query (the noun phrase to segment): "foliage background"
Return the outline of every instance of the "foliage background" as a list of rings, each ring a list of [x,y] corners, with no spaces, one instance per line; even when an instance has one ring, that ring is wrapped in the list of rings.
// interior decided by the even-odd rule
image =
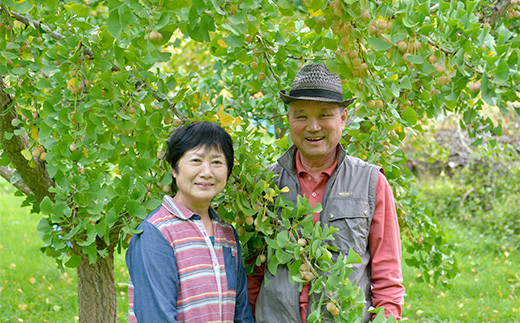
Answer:
[[[238,225],[246,256],[254,257],[266,251],[273,265],[296,259],[293,266],[294,279],[302,279],[296,271],[302,261],[328,270],[327,249],[308,247],[300,253],[294,239],[291,221],[279,223],[267,207],[279,190],[270,186],[263,169],[291,144],[286,138],[285,107],[276,99],[279,89],[288,89],[297,70],[306,62],[321,61],[342,77],[345,91],[359,99],[349,112],[349,122],[342,143],[350,154],[383,166],[396,195],[408,264],[422,269],[420,280],[450,286],[458,270],[450,247],[430,209],[421,203],[403,148],[406,141],[426,132],[427,125],[453,113],[474,147],[486,144],[493,149],[505,127],[482,111],[489,104],[505,115],[518,115],[519,47],[517,1],[363,1],[341,0],[274,1],[262,0],[231,1],[205,0],[181,1],[23,1],[1,0],[0,50],[1,173],[28,196],[24,203],[43,216],[37,227],[47,254],[68,267],[92,266],[111,257],[116,250],[123,250],[136,226],[169,190],[171,178],[162,160],[164,143],[171,131],[188,120],[217,121],[232,134],[237,150],[237,167],[224,197],[216,201],[221,217]],[[310,211],[303,202],[287,206],[286,220]],[[276,224],[288,229],[276,237]],[[431,162],[447,156],[432,153]],[[267,250],[262,242],[265,236],[271,240]],[[312,234],[321,242],[319,231]]]

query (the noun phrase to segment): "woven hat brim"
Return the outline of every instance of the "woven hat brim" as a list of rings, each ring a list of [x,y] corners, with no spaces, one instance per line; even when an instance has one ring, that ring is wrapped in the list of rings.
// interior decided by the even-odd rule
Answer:
[[[306,100],[323,102],[336,103],[343,107],[345,107],[353,103],[356,99],[355,97],[347,100],[339,101],[333,99],[322,97],[315,97],[301,96],[295,97],[288,94],[287,94],[285,90],[281,90],[280,93],[280,99],[285,103],[289,103],[295,100]]]

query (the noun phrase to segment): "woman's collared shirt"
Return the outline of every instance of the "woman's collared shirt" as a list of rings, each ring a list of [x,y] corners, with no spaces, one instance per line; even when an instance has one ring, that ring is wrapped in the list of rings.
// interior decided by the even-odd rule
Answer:
[[[235,229],[229,224],[220,220],[215,212],[210,207],[210,214],[214,228],[214,241],[210,239],[199,215],[195,214],[169,196],[165,196],[162,205],[148,216],[138,227],[142,232],[133,236],[126,258],[131,279],[129,289],[129,322],[152,322],[254,322],[247,298],[247,278],[242,264],[240,247]]]

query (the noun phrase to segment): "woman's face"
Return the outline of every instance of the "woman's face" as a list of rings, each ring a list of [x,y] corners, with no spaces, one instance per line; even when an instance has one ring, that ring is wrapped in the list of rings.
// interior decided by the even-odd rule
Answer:
[[[209,207],[211,200],[224,189],[227,179],[227,173],[228,169],[225,156],[222,152],[214,148],[196,147],[186,152],[179,160],[177,166],[177,171],[173,170],[173,176],[175,177],[178,190],[175,199],[192,210]]]

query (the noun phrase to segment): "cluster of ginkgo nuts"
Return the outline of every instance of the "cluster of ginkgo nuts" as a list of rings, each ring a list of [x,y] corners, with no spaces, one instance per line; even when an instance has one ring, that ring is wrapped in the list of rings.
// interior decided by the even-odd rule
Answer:
[[[302,263],[299,268],[301,277],[303,280],[308,281],[312,280],[314,278],[314,274],[311,271],[309,267],[306,263]]]
[[[264,81],[266,78],[266,74],[264,72],[260,72],[258,75],[258,80],[260,81]],[[254,61],[250,63],[250,67],[254,70],[257,70],[258,68],[258,63],[255,61]]]
[[[355,77],[362,75],[364,72],[368,70],[368,65],[362,61],[360,57],[359,56],[359,52],[355,49],[353,49],[346,52],[340,54],[342,58],[346,63],[350,62],[352,66],[352,72]]]
[[[246,34],[244,40],[247,43],[253,43],[254,39],[254,38],[252,35],[248,34]],[[260,72],[259,74],[258,72],[258,80],[261,82],[265,80],[267,76],[266,75],[264,72]],[[257,70],[259,66],[258,62],[254,61],[253,60],[250,64],[250,66],[253,70]],[[255,57],[259,57],[261,54],[261,52],[257,51],[255,51]],[[270,52],[268,53],[272,53],[272,49],[268,51]]]
[[[259,230],[257,223],[257,219],[251,216],[246,216],[243,218],[239,216],[235,217],[235,222],[238,227],[237,232],[238,230],[239,235],[243,235],[246,233],[246,229],[244,226],[245,223],[248,226],[254,226],[255,230]]]
[[[39,146],[35,147],[34,147],[31,152],[32,157],[38,157],[42,160],[45,161],[46,157],[46,153],[43,147]]]
[[[333,8],[333,14],[336,16],[341,17],[342,15],[342,7],[341,0],[335,0],[331,3],[331,7]]]
[[[402,40],[397,43],[398,50],[404,53],[416,53],[421,49],[422,45],[420,41],[416,40],[409,42],[403,41],[405,40]]]
[[[446,66],[441,63],[435,66],[435,68],[437,73],[441,75],[438,80],[439,85],[443,86],[448,84],[451,82],[452,78],[453,75],[442,75],[446,73]],[[479,92],[481,83],[477,81],[473,81],[468,83],[469,90],[473,93],[475,93]],[[439,60],[439,58],[433,54],[429,57],[428,61],[433,65],[437,64]],[[436,88],[432,94],[439,94],[439,92]]]
[[[159,41],[163,39],[163,38],[162,34],[154,30],[151,31],[145,35],[145,39],[147,39],[153,41]]]
[[[507,20],[508,19],[511,19],[520,17],[520,12],[511,7],[508,11],[506,15]],[[520,3],[520,0],[511,0],[511,5],[513,6]]]
[[[264,81],[266,78],[266,74],[264,72],[260,72],[258,75],[258,80],[260,81]],[[258,68],[258,63],[256,61],[252,61],[250,64],[250,67],[255,70],[259,69]]]
[[[367,101],[367,108],[371,108],[369,109],[376,107],[376,108],[381,109],[383,108],[384,104],[382,100],[374,100],[370,99],[372,100]]]
[[[446,67],[444,64],[440,63],[434,67],[437,73],[441,75],[438,81],[439,85],[443,86],[448,84],[450,83],[452,79],[452,75],[444,75],[446,72]],[[428,60],[430,64],[434,65],[438,63],[439,59],[435,54],[432,54],[429,58]]]
[[[385,31],[390,30],[391,30],[392,26],[392,21],[376,20],[371,23],[371,24],[369,28],[369,34],[372,35],[381,36]],[[362,19],[365,21],[363,17],[364,12],[362,15]]]
[[[446,72],[446,66],[441,63],[435,66],[435,68],[437,73],[441,75],[438,80],[439,85],[443,86],[448,84],[451,82],[453,75],[444,75]],[[476,93],[479,92],[481,83],[477,81],[473,81],[468,83],[468,87],[472,93]],[[433,54],[429,57],[428,61],[433,65],[437,64],[439,60],[439,58]],[[439,89],[434,89],[432,95],[438,94],[441,93],[437,90]]]
[[[331,301],[330,300],[327,304],[326,309],[334,316],[338,316],[339,314],[339,309],[335,303]]]
[[[481,84],[480,82],[476,81],[471,81],[473,82],[469,82],[468,85],[469,88],[472,93],[476,93],[479,92]]]

